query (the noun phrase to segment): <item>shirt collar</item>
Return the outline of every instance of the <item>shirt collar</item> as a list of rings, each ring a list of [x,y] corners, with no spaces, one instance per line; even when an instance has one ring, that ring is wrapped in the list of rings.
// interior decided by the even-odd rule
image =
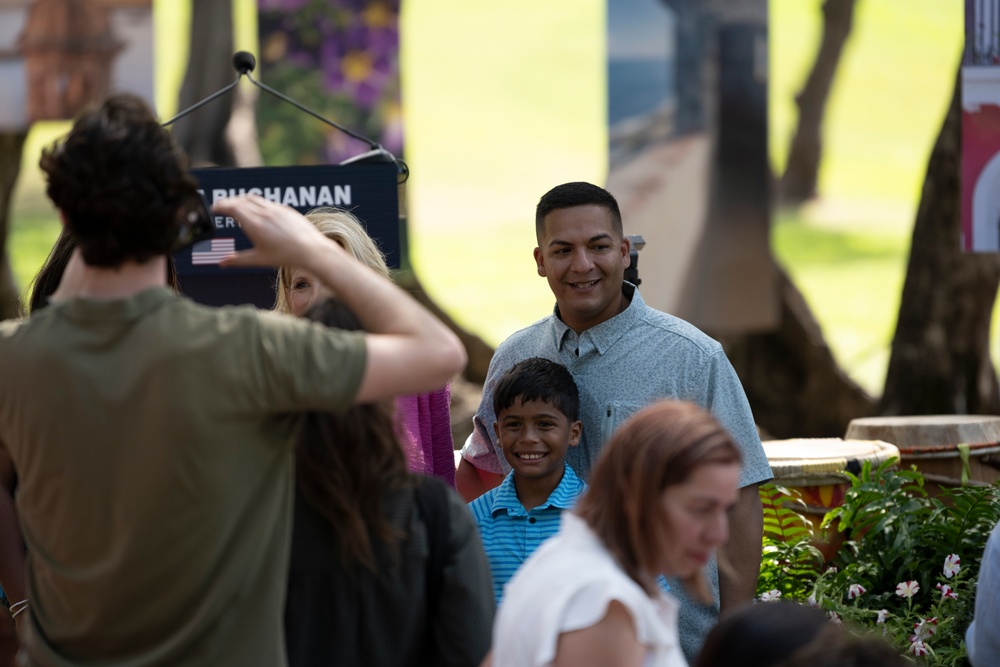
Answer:
[[[572,507],[586,485],[575,473],[569,465],[564,462],[564,473],[560,482],[544,503],[532,509],[532,512],[554,507],[564,510]],[[518,499],[514,482],[514,473],[510,472],[500,484],[490,506],[490,514],[494,517],[497,513],[504,512],[511,516],[525,516],[529,514]]]
[[[611,318],[595,326],[585,330],[579,337],[589,337],[598,353],[602,355],[641,319],[641,312],[645,309],[645,304],[636,286],[624,280],[621,292],[629,299],[629,305],[625,310]],[[576,333],[559,318],[558,304],[554,307],[552,319],[556,348],[562,350],[567,341],[577,338]]]
[[[79,297],[73,298],[61,303],[54,304],[45,309],[62,315],[68,319],[75,321],[100,320],[109,321],[124,321],[135,320],[164,303],[178,297],[166,286],[159,286],[144,290],[125,299],[88,299]]]

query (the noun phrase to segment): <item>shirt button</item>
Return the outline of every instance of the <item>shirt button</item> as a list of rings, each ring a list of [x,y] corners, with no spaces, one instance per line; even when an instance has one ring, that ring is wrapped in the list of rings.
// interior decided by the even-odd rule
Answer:
[[[532,524],[536,523],[536,518],[534,517],[529,517],[528,522]]]

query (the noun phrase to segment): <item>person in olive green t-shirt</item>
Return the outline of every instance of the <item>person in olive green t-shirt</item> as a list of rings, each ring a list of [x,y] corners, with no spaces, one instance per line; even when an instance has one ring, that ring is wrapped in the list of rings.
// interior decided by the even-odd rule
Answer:
[[[253,196],[217,201],[214,212],[236,218],[255,247],[224,260],[224,265],[305,266],[345,299],[371,334],[335,332],[305,321],[244,307],[215,309],[195,304],[165,288],[165,263],[197,192],[181,154],[143,100],[120,94],[78,118],[68,136],[42,154],[49,194],[79,245],[50,306],[25,321],[0,323],[0,468],[17,476],[17,516],[11,494],[0,492],[0,581],[13,606],[28,665],[94,665],[281,666],[285,661],[281,630],[291,511],[293,429],[297,413],[307,410],[333,410],[394,395],[435,389],[461,370],[466,357],[460,343],[446,327],[389,282],[355,261],[292,209]],[[17,517],[31,558],[24,564]]]

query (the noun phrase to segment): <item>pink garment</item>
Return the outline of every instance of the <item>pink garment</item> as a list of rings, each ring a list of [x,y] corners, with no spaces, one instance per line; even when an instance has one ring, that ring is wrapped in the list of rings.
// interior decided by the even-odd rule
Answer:
[[[455,486],[455,468],[454,447],[451,432],[450,405],[450,384],[440,389],[430,393],[397,397],[397,422],[403,435],[411,470],[430,474],[440,478],[453,487]]]

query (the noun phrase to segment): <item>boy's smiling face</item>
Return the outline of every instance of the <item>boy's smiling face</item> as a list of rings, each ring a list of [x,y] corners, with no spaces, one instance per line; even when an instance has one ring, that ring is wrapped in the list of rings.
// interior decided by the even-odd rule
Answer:
[[[493,427],[505,458],[518,478],[536,480],[553,479],[553,489],[561,480],[564,460],[569,446],[576,446],[579,442],[582,430],[582,421],[570,422],[566,416],[552,404],[538,400],[523,401],[518,397],[509,408],[501,410]]]

